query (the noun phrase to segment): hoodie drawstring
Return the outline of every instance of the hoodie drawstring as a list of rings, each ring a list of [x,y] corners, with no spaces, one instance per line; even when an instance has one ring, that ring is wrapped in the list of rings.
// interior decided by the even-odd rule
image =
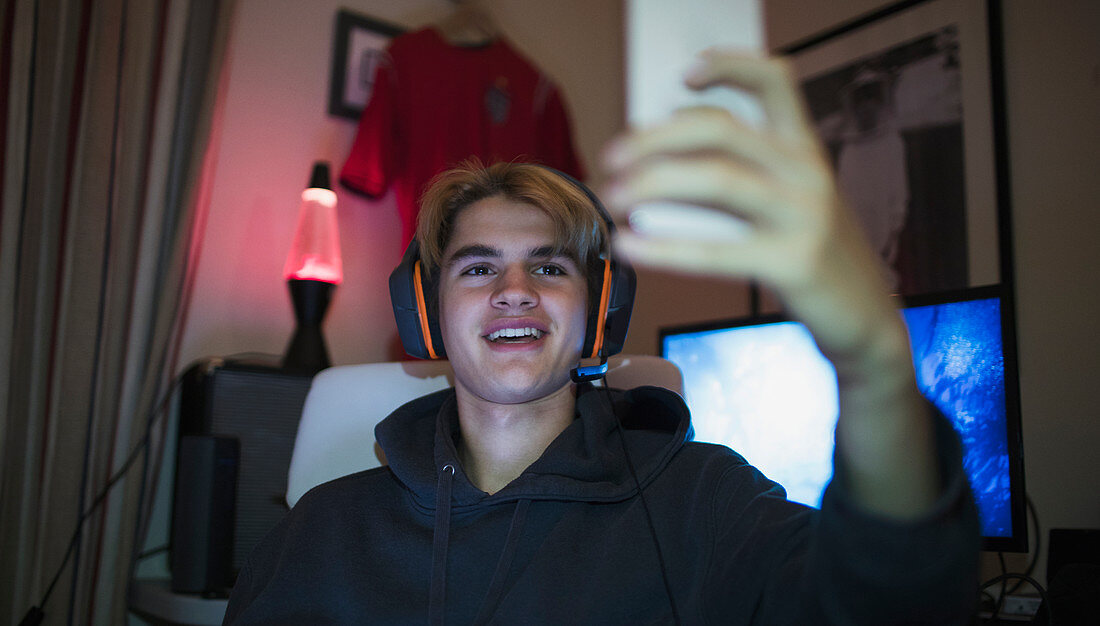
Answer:
[[[436,508],[433,541],[432,573],[429,603],[429,614],[431,626],[442,626],[444,622],[447,554],[449,543],[451,504],[451,490],[455,468],[449,464],[440,469],[436,494]]]
[[[486,624],[495,611],[504,590],[504,584],[508,576],[531,500],[519,500],[517,504],[504,546],[487,593],[474,624]]]
[[[437,484],[435,520],[433,538],[432,570],[429,603],[429,618],[432,626],[444,625],[447,557],[448,552],[451,511],[451,493],[455,468],[449,464],[441,468]],[[486,623],[494,613],[504,589],[531,501],[521,499],[517,504],[499,560],[484,601],[474,624]]]

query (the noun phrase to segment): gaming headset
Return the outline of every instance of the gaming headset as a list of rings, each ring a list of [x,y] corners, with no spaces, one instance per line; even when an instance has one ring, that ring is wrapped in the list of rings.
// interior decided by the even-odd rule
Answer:
[[[574,383],[599,379],[607,372],[607,357],[621,352],[626,337],[636,288],[636,276],[632,266],[609,255],[605,258],[598,306],[589,307],[582,358],[600,358],[599,366],[578,367],[570,372]],[[415,237],[407,248],[400,263],[390,275],[389,284],[392,305],[401,340],[406,351],[411,356],[423,359],[441,359],[446,357],[437,315],[428,308],[428,298],[435,294],[438,273],[429,280],[421,266],[419,245]],[[572,184],[584,193],[594,205],[607,224],[610,232],[616,230],[612,219],[595,194],[586,186],[572,177],[555,169],[538,165]]]

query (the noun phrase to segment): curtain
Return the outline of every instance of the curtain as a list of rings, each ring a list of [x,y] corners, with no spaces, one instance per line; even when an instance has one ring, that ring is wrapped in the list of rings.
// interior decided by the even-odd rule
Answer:
[[[159,466],[163,442],[163,400],[169,392],[209,195],[232,0],[4,0],[0,17],[0,341],[0,622],[15,624],[49,592],[44,608],[45,624],[76,623],[118,624],[126,621],[126,591],[156,481],[149,473]],[[105,491],[116,473],[122,479]]]

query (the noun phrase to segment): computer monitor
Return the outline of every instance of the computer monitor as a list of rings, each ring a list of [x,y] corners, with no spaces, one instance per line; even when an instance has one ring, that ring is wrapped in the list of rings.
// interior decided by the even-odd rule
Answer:
[[[660,354],[680,367],[697,440],[728,445],[786,489],[790,499],[817,507],[832,473],[833,434],[838,412],[835,372],[803,325],[775,315],[660,329]],[[992,286],[908,299],[900,310],[909,332],[919,390],[953,422],[963,444],[965,468],[978,504],[985,550],[1027,552],[1018,384],[1013,322],[1010,307],[1002,306],[1002,287]]]

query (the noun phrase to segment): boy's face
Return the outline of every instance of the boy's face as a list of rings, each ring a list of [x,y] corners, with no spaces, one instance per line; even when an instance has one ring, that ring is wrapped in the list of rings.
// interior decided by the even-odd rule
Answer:
[[[537,207],[493,196],[467,207],[456,217],[451,236],[440,263],[439,293],[440,331],[455,373],[456,387],[489,402],[508,404],[527,402],[546,397],[570,384],[569,371],[577,364],[583,344],[586,321],[586,278],[572,256],[556,253],[552,221]]]

